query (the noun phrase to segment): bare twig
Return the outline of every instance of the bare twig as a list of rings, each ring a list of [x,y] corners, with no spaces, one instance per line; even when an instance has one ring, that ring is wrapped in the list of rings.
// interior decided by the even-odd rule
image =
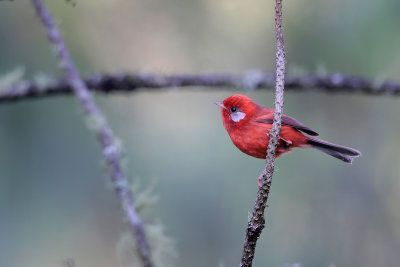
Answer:
[[[172,87],[192,87],[197,86],[208,87],[211,89],[218,87],[237,88],[250,90],[257,89],[270,89],[274,87],[275,83],[275,73],[271,72],[264,72],[257,70],[253,70],[240,73],[226,73],[190,74],[165,75],[152,73],[114,74],[96,74],[88,75],[84,80],[88,88],[94,91],[103,93],[122,92],[132,92],[142,89],[156,89]],[[370,95],[393,95],[400,96],[400,82],[392,81],[388,80],[379,82],[367,77],[357,76],[347,76],[343,74],[337,73],[330,75],[321,75],[313,74],[298,76],[287,76],[285,79],[285,86],[287,90],[296,91],[312,90],[330,93],[356,93]],[[40,79],[37,81],[23,81],[16,83],[9,88],[1,89],[0,96],[0,102],[8,102],[26,99],[73,93],[68,81],[64,79]]]
[[[111,174],[111,178],[121,205],[124,211],[137,244],[138,252],[142,260],[143,266],[147,267],[151,267],[152,263],[150,257],[150,249],[147,241],[145,235],[142,222],[134,207],[132,194],[129,188],[127,180],[122,170],[120,163],[121,154],[113,133],[102,113],[95,103],[91,94],[82,80],[74,64],[64,43],[60,32],[56,26],[52,17],[45,4],[40,0],[31,0],[35,8],[38,16],[40,18],[50,42],[55,46],[58,58],[66,75],[66,81],[72,89],[82,105],[85,111],[93,120],[96,124],[96,130],[103,150],[103,154],[110,169]]]
[[[285,66],[285,57],[284,42],[282,30],[282,0],[276,0],[275,16],[277,48],[276,55],[276,84],[275,107],[274,118],[267,151],[266,164],[265,168],[260,176],[260,181],[261,185],[258,190],[257,197],[253,210],[253,212],[247,227],[241,262],[240,266],[251,267],[253,258],[254,258],[256,243],[265,225],[264,211],[266,207],[273,175],[275,163],[275,152],[278,142],[279,135],[281,128],[281,119],[283,112],[283,105]]]

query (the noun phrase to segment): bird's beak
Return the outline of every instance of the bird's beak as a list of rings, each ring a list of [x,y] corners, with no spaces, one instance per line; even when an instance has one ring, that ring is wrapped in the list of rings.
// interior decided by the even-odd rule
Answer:
[[[224,109],[228,109],[223,105],[222,101],[218,101],[213,103]]]

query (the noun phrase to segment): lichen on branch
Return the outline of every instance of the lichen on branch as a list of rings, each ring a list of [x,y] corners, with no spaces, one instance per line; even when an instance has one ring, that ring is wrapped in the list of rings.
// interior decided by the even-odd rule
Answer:
[[[277,44],[276,57],[276,85],[274,118],[270,135],[266,158],[266,165],[259,178],[260,185],[258,191],[252,214],[247,226],[240,267],[248,267],[252,266],[252,262],[254,257],[256,245],[259,237],[265,225],[264,213],[266,208],[274,171],[275,161],[275,151],[278,143],[280,130],[281,130],[281,120],[283,112],[284,92],[285,66],[285,55],[284,42],[282,30],[282,0],[276,0],[275,15],[276,40]]]

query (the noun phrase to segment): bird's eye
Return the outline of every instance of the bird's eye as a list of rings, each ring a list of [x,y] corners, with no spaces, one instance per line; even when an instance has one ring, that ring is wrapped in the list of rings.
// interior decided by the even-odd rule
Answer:
[[[230,110],[231,113],[233,113],[237,111],[239,109],[236,107],[231,107]]]

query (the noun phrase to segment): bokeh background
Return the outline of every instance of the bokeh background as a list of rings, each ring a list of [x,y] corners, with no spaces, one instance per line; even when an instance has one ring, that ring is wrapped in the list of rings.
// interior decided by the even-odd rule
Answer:
[[[399,98],[355,95],[331,95],[315,92],[287,92],[284,111],[319,132],[323,139],[360,149],[364,155],[350,166],[316,151],[300,149],[278,160],[267,212],[267,225],[257,246],[254,266],[281,266],[296,263],[306,266],[399,266],[400,262],[400,115]],[[157,221],[163,226],[165,234],[173,239],[178,256],[175,266],[238,266],[248,217],[254,203],[257,187],[257,178],[264,166],[264,161],[248,157],[234,147],[222,126],[219,109],[212,103],[240,91],[236,89],[214,89],[196,88],[192,90],[175,90],[146,91],[95,97],[124,146],[126,154],[126,172],[131,180],[141,182],[139,191],[153,185],[159,201],[148,208],[144,218],[145,222]],[[78,266],[122,266],[118,248],[127,229],[104,167],[99,146],[76,100],[71,95],[0,104],[0,266],[11,267],[62,266],[64,260],[73,258]],[[75,1],[76,5],[61,1],[46,1],[54,15],[81,73],[99,72],[142,71],[162,73],[229,72],[251,69],[273,70],[275,62],[274,17],[274,1],[218,0],[179,1],[175,0],[121,0]],[[396,0],[340,0],[332,1],[284,1],[284,31],[289,71],[306,72],[322,71],[371,76],[379,80],[386,78],[399,80],[400,56],[400,2]],[[0,1],[0,74],[5,75],[16,68],[24,68],[24,78],[33,79],[44,75],[61,76],[57,62],[29,1]],[[273,106],[273,94],[270,90],[245,93],[266,106]]]

